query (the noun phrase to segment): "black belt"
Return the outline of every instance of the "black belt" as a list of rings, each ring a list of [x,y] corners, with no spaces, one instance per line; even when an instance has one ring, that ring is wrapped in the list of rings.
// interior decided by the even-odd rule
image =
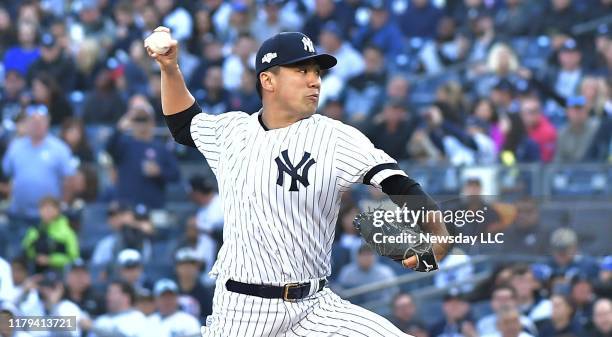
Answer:
[[[286,301],[293,302],[299,299],[302,299],[309,296],[311,283],[310,282],[300,283],[290,283],[283,286],[260,285],[243,283],[229,279],[226,283],[226,289],[233,292],[254,296],[273,299],[274,298],[281,298]],[[316,292],[321,291],[327,283],[327,279],[322,279],[318,281],[318,287]]]

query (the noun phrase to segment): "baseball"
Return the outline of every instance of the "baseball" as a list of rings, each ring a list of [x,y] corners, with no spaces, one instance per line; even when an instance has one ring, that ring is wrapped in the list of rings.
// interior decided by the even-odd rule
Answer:
[[[154,31],[145,41],[145,46],[148,46],[154,53],[162,55],[166,53],[170,49],[171,37],[170,33],[163,31]]]

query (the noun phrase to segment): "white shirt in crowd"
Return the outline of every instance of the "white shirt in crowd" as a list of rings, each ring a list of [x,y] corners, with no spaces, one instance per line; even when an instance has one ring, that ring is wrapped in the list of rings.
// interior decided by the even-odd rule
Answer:
[[[168,316],[163,316],[159,313],[152,314],[148,319],[150,326],[155,327],[158,329],[159,334],[156,334],[160,337],[192,337],[200,334],[200,330],[201,324],[196,318],[189,314],[182,311],[178,311]]]
[[[147,319],[142,312],[134,309],[130,309],[119,313],[106,314],[99,317],[93,322],[93,326],[88,337],[150,337],[149,331],[147,329]]]

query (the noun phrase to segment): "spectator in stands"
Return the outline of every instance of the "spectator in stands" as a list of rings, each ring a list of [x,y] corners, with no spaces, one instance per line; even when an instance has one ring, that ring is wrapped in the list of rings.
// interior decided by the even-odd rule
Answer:
[[[35,227],[30,227],[26,233],[22,243],[26,255],[30,261],[34,266],[35,272],[41,272],[51,268],[59,271],[79,257],[79,249],[78,238],[69,223],[67,218],[61,213],[61,207],[58,199],[51,197],[44,197],[39,204],[40,225]]]
[[[540,321],[551,318],[552,306],[550,301],[537,292],[538,285],[531,269],[525,265],[518,265],[513,268],[510,284],[516,293],[517,297],[518,308],[522,314],[526,316],[537,325]]]
[[[7,49],[3,56],[4,69],[13,69],[19,72],[23,77],[27,76],[29,67],[40,57],[40,49],[37,45],[37,26],[34,22],[21,20],[17,22],[18,28],[17,36],[18,40],[18,44]]]
[[[254,55],[256,51],[256,41],[249,33],[242,33],[236,40],[232,47],[232,52],[225,60],[223,64],[223,85],[225,89],[231,91],[239,88],[241,83],[241,78],[246,69],[253,69]]]
[[[222,230],[223,226],[223,208],[222,201],[216,190],[215,182],[212,177],[207,177],[196,174],[189,179],[189,192],[191,200],[199,207],[196,217],[196,222],[198,230],[203,233],[217,237]]]
[[[13,323],[15,319],[19,319],[21,314],[15,305],[7,301],[0,301],[0,336],[5,337],[29,337],[31,336],[28,332],[21,329],[17,329]]]
[[[467,100],[461,84],[454,80],[449,80],[437,88],[436,93],[436,102],[444,104],[448,107],[449,116],[444,116],[450,121],[460,126],[464,126],[465,125],[468,106]]]
[[[400,27],[406,37],[411,38],[415,37],[424,38],[433,38],[436,31],[436,28],[444,13],[432,3],[434,1],[426,0],[411,0],[410,4],[406,10],[399,16]]]
[[[365,68],[365,64],[361,53],[351,46],[349,42],[344,40],[344,33],[340,25],[334,22],[327,22],[321,29],[319,40],[321,52],[324,52],[332,55],[338,59],[338,63],[334,68],[330,69],[329,74],[335,76],[342,81],[345,81],[362,72]]]
[[[469,49],[469,43],[466,38],[458,34],[455,22],[451,17],[443,17],[439,22],[436,28],[436,36],[434,40],[426,42],[419,53],[419,60],[422,71],[428,74],[440,74],[449,66],[456,64],[464,60]]]
[[[207,68],[205,76],[201,79],[203,84],[203,89],[195,92],[196,99],[202,108],[202,110],[208,113],[217,115],[228,111],[230,105],[229,98],[230,93],[224,87],[222,71],[222,68],[217,66],[212,66]]]
[[[15,123],[18,116],[22,111],[22,100],[23,96],[26,92],[26,82],[24,77],[16,69],[5,69],[5,76],[2,89],[0,87],[0,121],[6,131],[14,131],[16,126]]]
[[[358,251],[363,243],[360,235],[353,225],[353,221],[359,212],[359,208],[350,202],[346,207],[341,210],[338,219],[340,223],[340,234],[338,240],[339,246],[347,252],[347,260],[342,262],[354,261],[357,256]]]
[[[105,15],[101,10],[96,0],[82,0],[80,8],[77,10],[78,20],[74,20],[69,27],[73,40],[78,42],[82,39],[86,39],[90,38],[98,41],[100,45],[103,49],[109,49],[112,45],[115,25],[110,17]]]
[[[471,116],[480,120],[487,124],[486,131],[489,136],[493,141],[495,145],[495,149],[496,153],[500,152],[503,141],[503,134],[500,127],[499,118],[496,107],[490,99],[483,98],[476,101],[471,111]]]
[[[416,316],[416,307],[413,298],[407,293],[398,293],[394,298],[392,302],[392,313],[391,322],[402,331],[406,331],[410,329],[415,325],[421,324],[418,320]]]
[[[80,163],[91,163],[95,160],[93,152],[89,144],[85,130],[84,124],[82,120],[73,118],[68,118],[62,123],[60,131],[60,137],[70,148],[74,156],[78,159]]]
[[[357,123],[365,120],[370,117],[375,106],[383,96],[387,79],[387,73],[384,60],[383,51],[377,47],[372,45],[368,45],[363,50],[363,54],[365,65],[364,71],[348,80],[343,93],[346,113],[345,122],[352,123]]]
[[[515,85],[511,81],[505,78],[500,78],[494,85],[491,90],[491,100],[494,104],[499,114],[504,117],[509,114],[513,114],[519,111],[519,103],[515,96],[517,87],[516,89]]]
[[[340,98],[336,97],[329,97],[326,101],[321,110],[321,114],[332,119],[340,121],[345,121],[346,123],[344,104]]]
[[[205,81],[203,81],[209,68],[214,67],[222,67],[224,62],[223,48],[223,44],[219,41],[209,36],[203,43],[199,62],[188,81],[188,86],[190,90],[196,94],[199,91],[204,90]],[[201,92],[198,95],[202,95],[205,93]]]
[[[291,31],[293,24],[290,20],[290,18],[280,15],[280,10],[283,5],[284,1],[280,0],[266,0],[261,2],[265,15],[258,15],[252,22],[250,31],[253,32],[254,36],[260,45],[266,39],[284,31]]]
[[[155,299],[153,295],[153,290],[145,288],[141,288],[136,291],[135,308],[146,316],[148,320],[156,311]]]
[[[131,44],[129,52],[130,58],[123,65],[123,79],[126,87],[125,90],[130,99],[135,96],[152,94],[150,92],[147,74],[148,72],[152,71],[146,52],[141,41],[136,40]],[[89,76],[97,76],[97,73],[95,73]],[[159,111],[155,111],[161,113],[161,106]],[[93,84],[93,78],[91,82]]]
[[[549,35],[568,34],[572,33],[572,27],[584,20],[584,16],[573,9],[573,0],[552,0],[542,15],[542,20],[539,21],[540,25],[537,33]]]
[[[13,21],[9,12],[4,6],[0,6],[0,55],[4,55],[7,49],[17,43],[17,36],[15,26],[15,22]]]
[[[573,319],[577,325],[581,330],[585,330],[591,322],[591,319],[593,315],[593,306],[596,299],[592,283],[585,275],[578,275],[572,278],[571,285],[570,300],[575,309],[574,312]]]
[[[331,22],[338,25],[338,29],[342,32],[347,32],[349,27],[349,18],[342,16],[339,8],[343,4],[330,0],[316,0],[313,15],[308,18],[300,31],[302,32],[312,40],[315,45],[320,43],[319,39],[322,27]]]
[[[551,318],[543,321],[538,324],[539,337],[553,337],[562,336],[565,334],[574,334],[577,336],[582,336],[582,330],[575,320],[573,320],[573,316],[575,309],[570,299],[562,295],[556,294],[551,296],[552,308],[552,314]]]
[[[5,281],[7,285],[10,282],[11,282],[13,286],[13,292],[10,297],[5,299],[12,301],[10,302],[17,304],[19,299],[24,297],[23,294],[24,294],[28,280],[29,275],[28,272],[28,266],[27,259],[22,256],[13,258],[10,262],[10,273],[12,277],[12,281]]]
[[[541,107],[539,99],[534,97],[526,98],[521,101],[520,112],[521,117],[527,129],[528,135],[538,144],[540,151],[540,157],[543,162],[548,163],[553,159],[557,137],[556,131],[554,127],[543,113]]]
[[[155,332],[161,337],[186,336],[191,336],[200,334],[200,322],[193,316],[179,309],[179,300],[178,302],[179,289],[176,283],[169,279],[160,279],[155,283],[154,292],[157,312],[149,318],[149,324],[158,325],[160,330]]]
[[[240,87],[233,91],[230,98],[230,110],[235,111],[243,111],[249,113],[254,113],[260,110],[262,105],[261,100],[257,92],[256,83],[257,78],[255,72],[251,69],[245,69],[242,73],[240,77],[241,78]]]
[[[611,105],[612,99],[608,97],[608,101],[604,103],[605,110],[599,120],[600,125],[590,145],[586,156],[586,160],[602,162],[611,160],[612,156],[610,145],[612,138],[612,103]],[[607,88],[612,88],[612,81],[610,81]]]
[[[67,93],[74,89],[76,76],[76,70],[74,66],[74,62],[72,58],[58,42],[52,33],[44,33],[41,38],[40,58],[32,63],[28,70],[28,81],[31,82],[34,77],[43,72],[54,78],[61,78],[60,85],[63,91]]]
[[[598,124],[596,120],[589,118],[589,111],[585,108],[586,100],[583,96],[572,96],[567,99],[567,107],[566,112],[568,123],[560,129],[554,160],[558,163],[578,163],[583,161],[598,129]]]
[[[541,225],[540,211],[538,203],[534,197],[526,196],[515,202],[516,210],[516,216],[512,225],[504,233],[504,246],[509,253],[522,254],[537,256],[541,256],[549,252],[548,242],[550,237],[549,231]]]
[[[600,270],[599,275],[597,279],[594,283],[595,291],[600,297],[612,298],[612,256],[609,255],[603,258],[600,265]]]
[[[498,285],[493,291],[491,298],[491,308],[493,309],[493,313],[483,317],[479,320],[476,327],[478,332],[481,336],[485,336],[496,333],[498,327],[498,319],[505,311],[512,310],[517,310],[517,295],[515,290],[511,286],[505,285]],[[520,325],[522,330],[533,335],[537,335],[536,325],[527,317],[523,315],[520,315]]]
[[[579,254],[578,247],[578,239],[577,235],[572,229],[566,228],[559,228],[552,233],[550,239],[550,245],[553,251],[552,258],[549,263],[552,269],[553,275],[563,276],[568,281],[576,275],[585,275],[591,279],[597,278],[598,272],[598,267],[595,261],[591,258],[583,254]]]
[[[32,225],[38,222],[38,203],[44,197],[49,195],[58,198],[62,196],[63,186],[69,182],[69,177],[75,174],[75,168],[71,159],[72,155],[68,147],[60,140],[48,132],[49,124],[49,115],[47,109],[41,106],[31,106],[26,110],[27,120],[27,137],[18,138],[12,141],[3,159],[3,171],[12,181],[12,201],[10,209],[10,213]],[[16,233],[23,233],[24,227]]]
[[[529,9],[529,1],[521,0],[505,0],[505,7],[499,8],[495,16],[495,27],[499,33],[509,37],[515,37],[528,35],[532,21],[532,12],[530,7]]]
[[[111,55],[120,50],[124,52],[129,52],[130,47],[133,42],[141,39],[142,33],[137,25],[135,18],[135,13],[132,5],[129,1],[120,1],[115,4],[113,10],[113,18],[116,25],[115,29],[116,35],[115,39],[111,48]]]
[[[500,215],[494,206],[483,198],[483,188],[481,178],[474,176],[466,178],[461,191],[461,198],[457,206],[452,208],[459,210],[471,210],[475,212],[480,210],[483,214],[483,220],[474,222],[468,225],[463,226],[460,230],[466,235],[480,235],[480,233],[485,233],[499,227],[500,219]],[[468,252],[475,247],[463,247],[459,245],[457,246]]]
[[[499,315],[499,319],[497,323],[497,331],[491,334],[484,335],[481,337],[533,337],[535,336],[521,330],[520,313],[515,309],[510,309],[508,310],[503,310]]]
[[[374,251],[368,245],[364,244],[359,249],[356,261],[348,265],[344,266],[340,272],[338,279],[338,286],[344,289],[352,288],[379,281],[391,280],[396,276],[394,271],[388,266],[376,261],[377,258]],[[376,301],[389,304],[394,296],[398,291],[397,286],[390,286],[378,291],[374,291],[364,294],[353,300],[353,303],[365,303],[369,301]]]
[[[38,287],[38,291],[40,297],[37,301],[21,304],[21,310],[24,315],[37,316],[75,316],[77,324],[83,316],[79,307],[74,303],[64,297],[65,293],[65,287],[60,273],[53,271],[47,271],[44,275]],[[55,336],[54,331],[46,330],[40,331],[32,331],[32,336]],[[79,328],[76,326],[74,330],[67,331],[66,336],[74,337],[78,337],[82,334]]]
[[[180,5],[174,0],[155,0],[153,3],[161,18],[162,25],[168,27],[172,30],[173,38],[180,41],[184,41],[190,38],[193,28],[193,21],[192,17],[187,10]]]
[[[100,239],[93,252],[91,260],[92,265],[97,266],[106,266],[108,270],[116,260],[120,252],[128,248],[137,249],[146,262],[151,258],[151,242],[145,235],[142,228],[138,228],[134,210],[126,204],[114,201],[109,204],[108,213],[108,224],[113,232],[105,237]]]
[[[32,103],[44,105],[48,110],[51,119],[50,121],[51,125],[56,126],[61,124],[65,119],[70,117],[73,113],[72,108],[65,97],[55,78],[44,72],[39,72],[32,80]]]
[[[596,73],[604,77],[609,79],[612,74],[612,38],[608,37],[607,43],[601,45],[601,47],[598,47],[598,55],[601,60],[600,65],[597,70]]]
[[[572,39],[567,39],[562,45],[558,53],[559,69],[554,68],[549,71],[547,75],[547,81],[550,87],[554,89],[556,93],[567,99],[575,95],[578,89],[584,75],[581,65],[582,53],[576,41]]]
[[[131,107],[118,122],[117,129],[108,141],[106,149],[112,157],[118,172],[117,197],[120,201],[133,204],[141,203],[151,209],[163,208],[165,201],[165,187],[167,183],[178,180],[179,176],[178,164],[175,157],[158,141],[154,139],[154,130],[155,124],[152,107],[148,105],[140,104]]]
[[[147,320],[142,312],[138,311],[133,307],[135,300],[135,292],[131,285],[124,281],[112,281],[109,286],[106,293],[106,301],[107,313],[99,317],[93,322],[89,319],[82,319],[79,324],[82,329],[97,336],[120,335],[126,337],[136,337],[143,336],[147,329]]]
[[[379,111],[383,109],[386,102],[393,100],[403,101],[407,107],[411,107],[410,90],[410,84],[407,78],[400,74],[396,74],[388,79],[384,94],[380,96],[380,100],[378,102],[378,106],[375,106],[374,111]]]
[[[374,118],[376,124],[372,125],[366,134],[376,147],[381,149],[397,160],[409,159],[408,146],[408,142],[417,126],[416,122],[410,115],[404,102],[396,100],[392,100],[386,104],[383,111],[379,115]]]
[[[3,301],[12,301],[15,291],[13,281],[12,271],[9,263],[0,256],[0,304]]]
[[[588,337],[606,337],[612,335],[612,301],[608,298],[601,298],[596,301],[594,305],[593,314],[593,327],[589,332]]]
[[[151,289],[153,285],[144,272],[144,262],[141,253],[137,250],[129,248],[121,251],[118,255],[117,259],[118,273],[118,277],[131,285],[136,290],[143,288]]]
[[[500,127],[503,137],[503,141],[500,156],[500,162],[508,166],[512,166],[518,163],[531,163],[540,161],[540,150],[538,144],[529,136],[524,123],[520,116],[516,114],[510,114],[501,118],[500,123]]]
[[[495,28],[494,20],[490,12],[484,11],[476,11],[467,13],[470,18],[470,31],[473,40],[471,44],[469,53],[466,59],[471,62],[485,62],[490,49],[497,41],[499,39]]]
[[[99,56],[100,52],[100,47],[96,41],[88,39],[80,43],[79,49],[76,53],[75,57],[76,77],[75,89],[82,91],[89,91],[94,88],[98,72],[104,68],[102,61]]]
[[[368,6],[370,9],[370,16],[368,25],[361,27],[356,33],[353,39],[353,43],[358,50],[363,50],[366,45],[371,45],[375,46],[385,53],[385,58],[389,61],[394,61],[395,57],[404,51],[404,39],[401,31],[396,22],[391,19],[389,4],[384,0],[370,0]]]
[[[606,83],[604,78],[592,76],[585,76],[580,83],[580,95],[584,97],[586,101],[585,104],[585,108],[588,112],[589,116],[602,117],[606,112],[605,107],[606,101],[610,95],[607,92]]]
[[[66,284],[65,295],[66,298],[79,306],[82,311],[91,317],[95,317],[104,313],[105,311],[102,297],[93,289],[91,275],[86,264],[82,259],[78,258],[72,262],[68,268],[65,280]]]
[[[95,88],[86,95],[83,105],[83,118],[85,123],[90,124],[104,124],[111,125],[117,121],[120,117],[122,112],[126,110],[126,105],[117,86],[117,75],[112,69],[105,69],[97,72],[95,83]]]
[[[188,310],[189,306],[186,306],[186,311],[203,321],[212,313],[212,297],[213,299],[212,289],[205,287],[199,280],[199,275],[205,262],[194,248],[184,247],[176,251],[174,256],[175,262],[175,270],[180,297],[179,301],[182,303],[197,303],[197,307],[192,310]]]
[[[430,335],[437,337],[468,337],[477,336],[470,310],[470,304],[464,297],[457,288],[451,288],[444,297],[444,300],[442,306],[443,318],[430,329]]]

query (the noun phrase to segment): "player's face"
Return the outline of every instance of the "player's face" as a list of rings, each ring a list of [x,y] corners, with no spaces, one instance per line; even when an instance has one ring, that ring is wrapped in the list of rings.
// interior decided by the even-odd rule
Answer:
[[[318,105],[321,83],[320,72],[320,67],[313,62],[280,67],[276,82],[277,97],[288,111],[302,117],[307,117],[311,115],[316,111]]]

